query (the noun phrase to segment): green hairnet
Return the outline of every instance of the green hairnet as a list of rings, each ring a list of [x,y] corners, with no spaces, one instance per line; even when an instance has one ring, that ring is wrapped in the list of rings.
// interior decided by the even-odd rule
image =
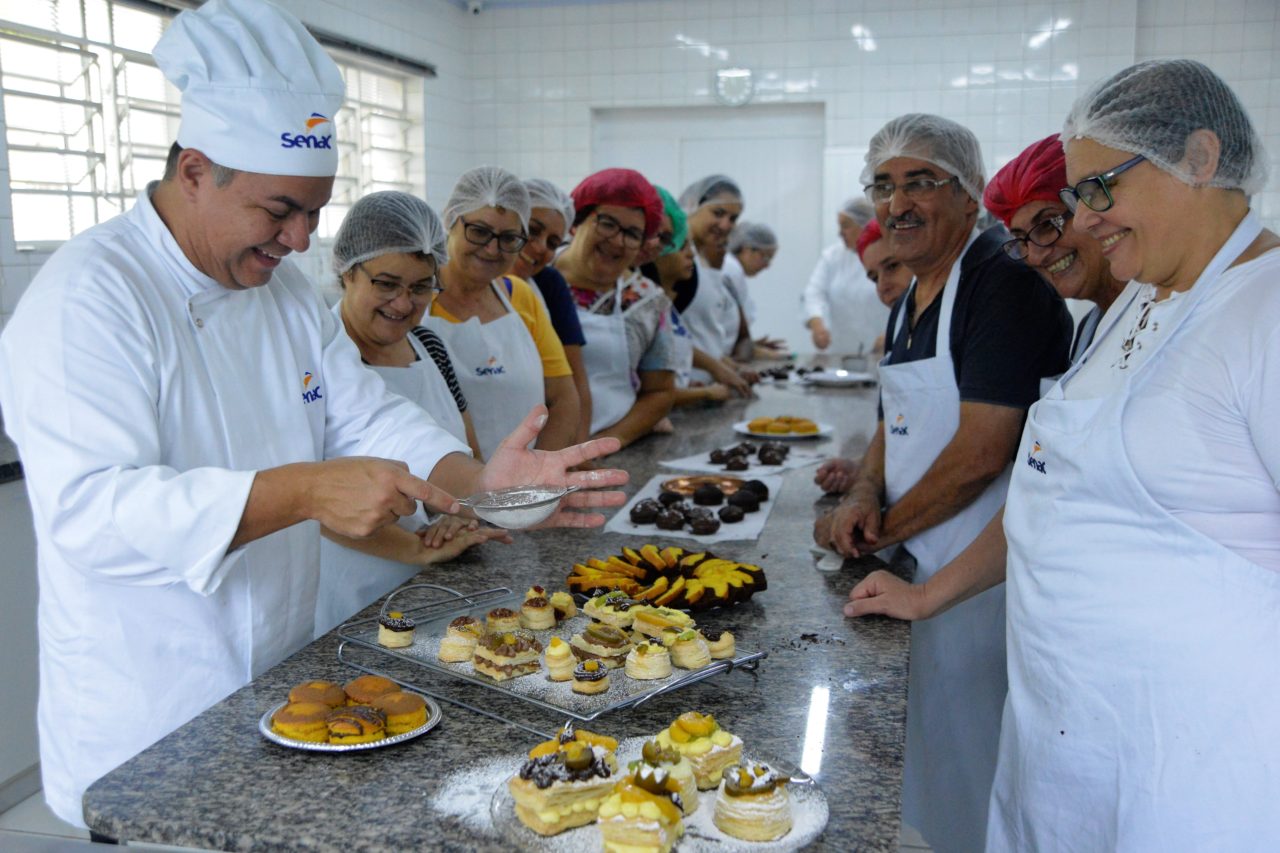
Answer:
[[[685,243],[688,235],[687,216],[674,196],[663,187],[655,185],[656,190],[662,200],[664,211],[672,220],[673,238],[671,245],[664,248],[660,255],[670,254],[681,249]]]

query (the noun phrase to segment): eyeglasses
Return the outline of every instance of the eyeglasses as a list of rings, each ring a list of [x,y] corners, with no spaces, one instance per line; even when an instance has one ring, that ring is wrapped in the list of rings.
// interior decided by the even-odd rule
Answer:
[[[950,184],[959,184],[958,176],[942,179],[916,178],[899,185],[889,182],[872,183],[864,187],[864,191],[868,199],[876,204],[889,203],[896,191],[900,189],[907,198],[913,201],[917,201],[930,197],[939,189]]]
[[[1055,244],[1064,233],[1067,220],[1072,217],[1072,213],[1067,212],[1054,216],[1048,217],[1035,225],[1021,237],[1016,237],[1002,244],[1002,248],[1007,255],[1016,260],[1024,260],[1028,255],[1028,243],[1041,248],[1048,248]]]
[[[1131,168],[1146,160],[1145,156],[1139,155],[1104,173],[1084,179],[1071,187],[1062,188],[1059,192],[1059,197],[1073,214],[1081,201],[1089,208],[1097,212],[1103,212],[1110,209],[1115,203],[1109,187],[1114,185],[1116,177]]]
[[[402,293],[407,292],[410,298],[415,301],[422,300],[442,292],[444,288],[433,275],[429,282],[420,282],[409,285],[373,276],[366,270],[362,264],[357,264],[369,279],[376,293],[387,302],[399,297]]]
[[[483,224],[469,222],[460,216],[459,220],[464,224],[464,237],[469,243],[484,248],[496,239],[500,251],[506,254],[516,254],[527,244],[527,238],[524,234],[514,231],[497,232]]]
[[[595,213],[596,231],[603,239],[607,240],[621,233],[623,245],[629,248],[637,248],[643,243],[645,234],[642,230],[635,228],[624,228],[619,221],[606,214]]]

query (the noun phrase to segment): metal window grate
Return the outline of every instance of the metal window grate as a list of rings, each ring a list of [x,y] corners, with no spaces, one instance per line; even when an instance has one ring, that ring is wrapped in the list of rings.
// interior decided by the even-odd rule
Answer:
[[[0,0],[0,103],[8,152],[14,238],[19,245],[61,241],[122,211],[149,182],[161,178],[165,158],[180,125],[179,93],[165,80],[148,53],[174,13],[160,5],[120,0]],[[368,192],[389,188],[423,192],[415,183],[410,140],[424,132],[421,110],[410,96],[416,82],[434,72],[410,69],[403,63],[380,68],[365,52],[349,58],[331,48],[347,83],[348,98],[338,116],[340,163],[331,206],[322,217],[317,238],[332,238],[351,203]]]

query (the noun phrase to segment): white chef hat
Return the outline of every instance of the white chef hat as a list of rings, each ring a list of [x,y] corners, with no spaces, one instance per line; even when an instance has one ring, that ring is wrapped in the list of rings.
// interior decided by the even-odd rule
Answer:
[[[287,176],[330,177],[337,172],[338,158],[334,120],[345,93],[344,81],[335,63],[293,15],[264,0],[211,0],[196,10],[184,11],[173,20],[153,50],[154,59],[167,78],[182,92],[182,115],[177,140],[181,146],[198,149],[217,164],[244,171]]]

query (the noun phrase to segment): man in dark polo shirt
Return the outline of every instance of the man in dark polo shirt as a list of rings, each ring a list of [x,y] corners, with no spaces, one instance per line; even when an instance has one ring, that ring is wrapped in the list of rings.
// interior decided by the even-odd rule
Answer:
[[[881,421],[852,486],[836,509],[815,524],[816,541],[849,557],[901,544],[916,562],[916,582],[924,581],[971,543],[1002,505],[1026,409],[1039,397],[1039,379],[1066,369],[1072,328],[1063,300],[1037,275],[1000,251],[1007,236],[999,227],[981,234],[975,230],[984,183],[981,154],[974,134],[948,119],[912,113],[891,121],[872,138],[862,178],[879,222],[899,259],[916,275],[912,287],[892,310],[886,336],[887,357],[881,368]],[[1003,588],[997,586],[930,620],[913,623],[903,801],[904,818],[938,851],[982,849],[1006,683]]]

